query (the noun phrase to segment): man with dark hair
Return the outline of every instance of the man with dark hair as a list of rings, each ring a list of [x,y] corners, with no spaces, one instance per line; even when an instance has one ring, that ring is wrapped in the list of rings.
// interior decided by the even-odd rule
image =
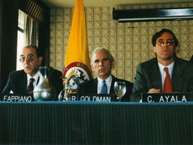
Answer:
[[[176,37],[173,32],[167,29],[162,29],[162,30],[154,34],[152,38],[153,50],[154,54],[155,52],[156,57],[148,61],[139,64],[137,68],[135,80],[131,97],[131,101],[138,102],[140,101],[141,97],[141,93],[158,93],[162,92],[166,93],[179,92],[193,92],[193,65],[187,61],[176,57],[176,53],[179,52],[179,43]]]
[[[31,45],[30,45],[23,47],[22,53],[20,56],[20,60],[22,64],[24,69],[23,70],[15,71],[11,72],[9,75],[8,81],[5,87],[1,93],[10,93],[11,91],[15,94],[24,94],[29,93],[27,89],[27,85],[28,87],[30,83],[30,79],[33,80],[33,89],[39,82],[39,75],[38,70],[40,66],[43,59],[40,49],[35,46]],[[55,87],[57,94],[58,95],[60,91],[61,91],[63,87],[62,83],[62,79],[60,78],[62,75],[62,73],[56,70],[55,69],[51,77],[51,82],[54,87]]]
[[[129,102],[133,84],[130,82],[116,78],[111,74],[111,71],[114,66],[114,60],[111,54],[107,49],[100,47],[98,47],[93,51],[91,61],[91,65],[92,71],[94,71],[97,76],[97,78],[81,84],[79,86],[78,93],[81,94],[115,94],[114,89],[114,82],[117,81],[121,81],[126,83],[126,94],[122,97],[122,101],[126,101]],[[103,93],[103,86],[102,88],[104,81],[106,85],[106,93]],[[116,101],[118,101],[117,99]]]

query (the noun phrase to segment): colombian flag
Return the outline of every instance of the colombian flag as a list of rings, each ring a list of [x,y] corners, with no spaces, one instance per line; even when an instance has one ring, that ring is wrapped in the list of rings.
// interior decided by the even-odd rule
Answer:
[[[66,55],[65,60],[65,68],[63,73],[63,77],[66,79],[67,78],[65,85],[68,86],[68,90],[70,90],[70,93],[76,93],[79,85],[81,83],[89,80],[92,79],[90,63],[89,55],[88,51],[87,36],[85,20],[85,15],[83,3],[83,0],[76,0],[74,10],[71,27],[69,38],[68,42]]]
[[[89,70],[91,70],[90,63],[89,55],[88,51],[87,36],[85,20],[85,15],[83,3],[83,0],[76,0],[74,10],[73,16],[70,33],[68,42],[66,55],[65,60],[65,68],[70,64],[74,62],[80,62],[84,64],[88,67]]]

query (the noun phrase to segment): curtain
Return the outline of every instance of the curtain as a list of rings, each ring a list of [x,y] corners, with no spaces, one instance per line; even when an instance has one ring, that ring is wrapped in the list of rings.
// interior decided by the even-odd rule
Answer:
[[[25,46],[28,45],[37,45],[38,47],[37,42],[38,38],[36,37],[38,37],[37,33],[39,33],[35,30],[37,30],[37,26],[38,26],[35,21],[34,21],[29,17],[26,15],[25,16],[25,21],[24,36],[24,40]]]

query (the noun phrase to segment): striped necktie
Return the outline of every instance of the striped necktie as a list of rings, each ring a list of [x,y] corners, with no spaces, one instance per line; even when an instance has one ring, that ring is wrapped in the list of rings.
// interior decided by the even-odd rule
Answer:
[[[27,88],[27,94],[32,94],[34,88],[33,83],[35,80],[34,78],[30,78],[29,82],[30,82]]]

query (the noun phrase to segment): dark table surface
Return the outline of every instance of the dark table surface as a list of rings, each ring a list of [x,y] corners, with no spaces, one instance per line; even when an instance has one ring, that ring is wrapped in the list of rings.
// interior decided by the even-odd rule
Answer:
[[[118,103],[112,102],[107,103],[95,102],[49,102],[31,102],[27,103],[13,102],[0,102],[0,144],[70,144],[74,145],[79,144],[93,145],[104,144],[112,145],[122,144],[129,145],[127,144],[136,145],[193,145],[193,102],[185,103],[126,103],[122,102]]]

